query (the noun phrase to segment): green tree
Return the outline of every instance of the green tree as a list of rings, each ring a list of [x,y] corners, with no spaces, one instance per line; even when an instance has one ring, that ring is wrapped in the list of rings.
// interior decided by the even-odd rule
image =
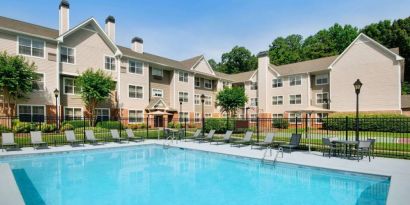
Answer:
[[[91,118],[95,117],[94,116],[94,111],[98,104],[107,100],[108,97],[110,97],[112,92],[115,88],[115,82],[113,81],[111,76],[103,72],[102,70],[98,69],[95,71],[91,68],[89,68],[79,76],[76,80],[76,84],[81,91],[81,97],[86,107],[90,114]]]
[[[34,82],[39,76],[35,73],[36,67],[34,63],[29,63],[24,57],[20,56],[9,55],[5,52],[0,53],[0,54],[0,87],[2,102],[1,111],[8,116],[10,116],[12,111],[15,106],[17,99],[26,98],[28,94],[33,91]]]
[[[278,65],[287,64],[297,62],[302,60],[302,51],[303,37],[300,35],[292,34],[294,35],[290,35],[285,38],[281,37],[276,38],[269,47],[269,55],[271,63]]]
[[[406,95],[410,94],[410,84],[408,82],[404,81],[403,83],[402,81],[401,89],[401,93],[402,95]]]
[[[227,87],[217,93],[216,100],[216,104],[221,107],[221,112],[225,112],[227,113],[227,117],[234,115],[235,115],[237,109],[241,107],[244,107],[246,102],[248,101],[248,97],[247,97],[243,88],[239,87],[233,87],[231,88]]]
[[[208,61],[209,65],[213,68],[212,69],[216,70],[218,65],[216,61],[213,59],[209,59]]]
[[[244,47],[235,46],[230,52],[224,53],[222,54],[221,61],[219,69],[219,71],[229,74],[244,72],[254,70],[257,68],[257,59],[249,50]]]

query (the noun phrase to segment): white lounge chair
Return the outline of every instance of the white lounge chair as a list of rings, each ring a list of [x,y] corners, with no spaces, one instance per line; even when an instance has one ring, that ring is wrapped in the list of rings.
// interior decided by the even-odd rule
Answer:
[[[210,131],[207,136],[204,136],[196,138],[195,140],[199,142],[210,141],[211,141],[215,133],[215,130],[210,130]]]
[[[48,145],[47,143],[42,140],[42,136],[41,131],[32,131],[30,132],[31,140],[31,144],[32,144],[34,149],[38,149],[40,147],[47,147]]]
[[[4,151],[7,147],[11,147],[18,148],[18,144],[16,142],[15,144],[14,137],[14,133],[2,133],[2,151]]]
[[[214,139],[210,140],[210,143],[215,142],[217,143],[215,144],[224,143],[228,143],[230,142],[230,138],[233,132],[234,131],[228,130],[227,130],[223,138],[224,139]]]
[[[114,141],[119,142],[126,141],[129,139],[125,138],[121,138],[118,130],[116,129],[112,129],[110,130],[111,134],[111,135]]]
[[[144,137],[137,137],[135,136],[133,131],[131,130],[133,129],[126,129],[127,137],[129,141],[144,141]]]
[[[80,140],[77,140],[75,136],[75,134],[73,130],[66,130],[65,133],[66,138],[67,142],[69,142],[71,145],[72,146],[80,144],[84,141]]]
[[[85,133],[86,141],[91,143],[94,144],[99,144],[100,141],[102,141],[102,139],[96,139],[94,134],[93,130],[85,130]]]
[[[252,131],[247,131],[245,134],[244,138],[242,140],[234,141],[231,143],[231,146],[233,146],[237,145],[239,147],[242,145],[246,145],[251,143],[251,140],[253,133]]]

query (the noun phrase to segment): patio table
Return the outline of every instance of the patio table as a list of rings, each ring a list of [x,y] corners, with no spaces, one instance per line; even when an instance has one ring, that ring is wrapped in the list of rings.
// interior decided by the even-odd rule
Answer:
[[[330,142],[334,144],[339,144],[345,147],[346,153],[345,151],[345,156],[346,158],[350,158],[352,155],[352,147],[356,146],[360,143],[358,141],[348,140],[334,140]],[[349,156],[348,154],[349,152]]]

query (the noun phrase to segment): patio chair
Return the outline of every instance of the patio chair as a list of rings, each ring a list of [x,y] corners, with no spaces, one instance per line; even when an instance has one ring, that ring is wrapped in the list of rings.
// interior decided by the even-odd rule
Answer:
[[[206,135],[208,136],[204,136],[196,138],[195,140],[199,142],[200,143],[206,141],[211,141],[215,133],[215,130],[210,130],[210,132]]]
[[[37,149],[41,147],[48,147],[48,144],[42,140],[41,131],[32,131],[30,132],[31,140],[31,144],[32,144],[34,149]]]
[[[247,145],[251,143],[251,140],[253,133],[252,131],[247,131],[245,134],[244,138],[240,140],[234,141],[232,141],[231,146],[233,146],[237,145],[239,147],[242,145]]]
[[[69,142],[71,146],[78,145],[82,143],[84,141],[80,140],[77,140],[75,136],[75,134],[73,130],[66,130],[65,133],[66,138],[67,142]]]
[[[111,135],[114,141],[117,142],[121,143],[122,141],[126,141],[129,139],[125,138],[122,138],[120,135],[118,130],[116,129],[111,129],[111,131],[110,129]]]
[[[15,144],[14,137],[14,133],[2,133],[2,151],[6,150],[8,148],[6,147],[11,147],[18,148],[18,144],[16,142]]]
[[[95,145],[99,144],[100,141],[102,141],[102,139],[96,139],[94,134],[93,130],[85,130],[85,133],[86,141],[91,143]]]
[[[265,138],[263,142],[258,142],[254,143],[251,145],[251,149],[253,149],[254,146],[263,147],[267,147],[271,145],[272,145],[274,136],[274,133],[268,133]]]
[[[330,159],[331,155],[331,153],[337,154],[336,153],[336,151],[339,155],[340,150],[338,146],[335,144],[330,141],[332,141],[331,138],[322,138],[322,142],[324,146],[323,155],[324,156],[325,156],[325,152],[328,151],[328,155]]]
[[[133,131],[131,130],[133,129],[127,129],[125,130],[127,135],[128,141],[133,141],[135,142],[140,141],[144,141],[144,137],[137,137],[135,136]]]
[[[185,141],[190,140],[194,140],[200,137],[203,137],[201,136],[202,132],[201,134],[201,129],[197,129],[193,135],[188,137],[185,137]]]
[[[294,149],[295,149],[299,147],[300,142],[301,138],[301,134],[292,134],[290,140],[291,141],[287,144],[279,145],[280,148],[284,149],[284,148],[289,150],[291,154],[293,148]]]
[[[371,151],[370,149],[371,153],[371,154],[374,160],[374,157],[375,159],[374,152],[376,139],[372,139],[368,138],[370,139],[366,139],[371,142]]]
[[[232,135],[233,131],[229,130],[227,130],[223,138],[221,139],[211,139],[210,141],[211,145],[213,142],[216,142],[217,146],[220,143],[228,143],[230,142],[230,138]]]
[[[372,141],[368,140],[366,141],[359,141],[359,143],[355,151],[356,151],[357,158],[359,162],[359,160],[364,158],[364,154],[366,154],[368,156],[369,160],[369,162],[371,161],[371,157],[370,155],[371,151],[371,147]]]

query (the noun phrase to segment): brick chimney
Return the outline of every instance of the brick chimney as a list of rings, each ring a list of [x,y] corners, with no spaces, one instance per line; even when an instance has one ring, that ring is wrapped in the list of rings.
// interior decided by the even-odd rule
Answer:
[[[111,15],[107,17],[105,21],[105,31],[106,33],[113,42],[115,42],[115,18]]]
[[[67,0],[63,0],[60,2],[59,9],[59,35],[63,34],[64,32],[68,31],[69,27],[69,8],[70,6],[68,1]]]
[[[143,53],[143,39],[138,37],[134,37],[132,40],[131,49],[134,51],[139,53]]]

